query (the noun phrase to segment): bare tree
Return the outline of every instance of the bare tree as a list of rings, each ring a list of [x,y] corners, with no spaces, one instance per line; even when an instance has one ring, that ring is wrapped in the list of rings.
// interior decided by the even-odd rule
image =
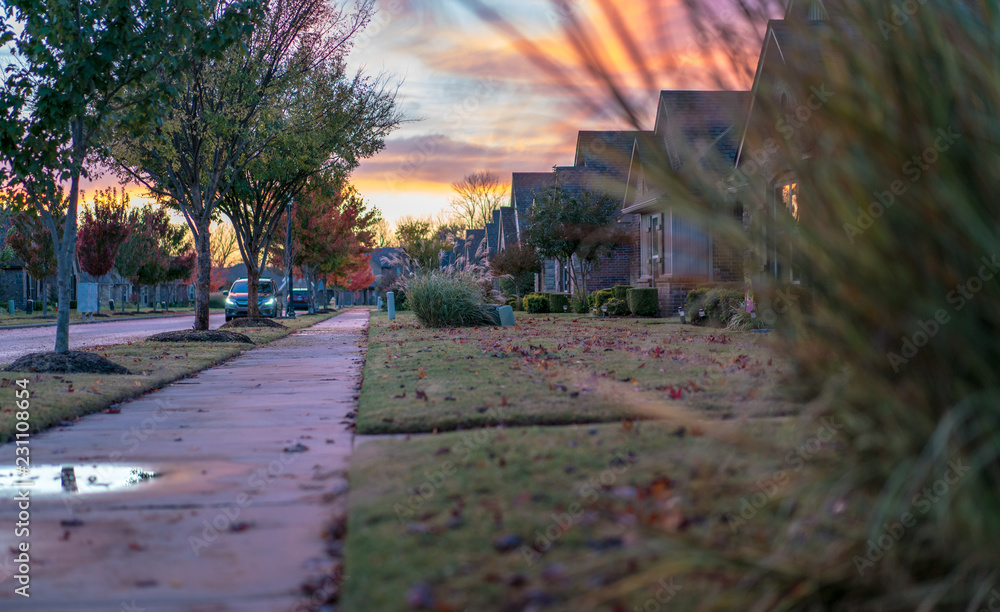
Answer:
[[[210,245],[212,268],[227,267],[233,263],[238,252],[238,246],[235,232],[232,226],[227,223],[219,223],[211,235]]]
[[[482,228],[492,221],[493,213],[509,199],[510,189],[509,183],[503,181],[498,173],[484,170],[467,175],[460,181],[455,182],[451,186],[455,194],[450,201],[450,208],[469,229]]]

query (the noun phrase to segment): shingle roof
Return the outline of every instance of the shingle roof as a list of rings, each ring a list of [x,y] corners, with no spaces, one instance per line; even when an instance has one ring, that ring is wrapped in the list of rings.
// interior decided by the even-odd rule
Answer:
[[[523,227],[523,220],[538,193],[554,184],[554,175],[551,171],[541,173],[512,173],[511,206],[515,212],[515,224],[518,240],[520,238]]]
[[[517,230],[517,222],[514,208],[508,206],[499,208],[501,230],[502,244],[505,248],[512,245],[518,241]]]
[[[688,164],[696,162],[699,167],[721,169],[732,166],[736,159],[750,98],[750,92],[714,91],[663,91],[661,95],[657,117],[655,133],[663,139],[673,167],[676,171]]]
[[[515,208],[519,214],[525,214],[539,192],[553,184],[554,176],[551,172],[539,172],[535,173],[512,173],[511,206]]]
[[[622,181],[626,179],[634,142],[637,137],[645,132],[639,131],[581,131],[578,136],[578,140],[574,165],[578,167],[582,166],[604,172],[609,172]]]

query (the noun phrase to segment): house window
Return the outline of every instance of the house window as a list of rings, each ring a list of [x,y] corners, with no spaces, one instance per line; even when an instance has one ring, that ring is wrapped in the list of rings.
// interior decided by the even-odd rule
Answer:
[[[643,215],[641,219],[641,226],[643,230],[641,247],[642,265],[642,276],[652,278],[671,272],[670,267],[667,263],[671,255],[670,246],[670,230],[667,216],[663,214]]]
[[[800,214],[798,201],[798,184],[793,182],[784,185],[780,187],[780,199],[786,209],[797,222],[800,218]]]
[[[800,272],[795,266],[796,253],[793,244],[793,236],[798,233],[796,227],[800,219],[801,212],[798,199],[799,193],[799,186],[797,182],[790,181],[776,186],[774,207],[775,223],[772,262],[774,278],[780,279],[797,284],[801,282]],[[778,220],[778,216],[784,210],[794,221],[786,231],[782,222]]]

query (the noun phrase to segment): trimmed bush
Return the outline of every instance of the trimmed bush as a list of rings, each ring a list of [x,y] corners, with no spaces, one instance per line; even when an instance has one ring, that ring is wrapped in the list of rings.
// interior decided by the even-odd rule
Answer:
[[[594,299],[593,306],[599,309],[609,300],[614,298],[613,290],[608,289],[596,291],[593,295]]]
[[[524,296],[523,301],[523,310],[535,314],[548,312],[549,304],[548,297],[542,294],[535,293]]]
[[[226,296],[219,292],[216,293],[211,293],[209,300],[209,307],[212,309],[225,309]]]
[[[557,293],[550,293],[545,295],[547,295],[549,302],[549,313],[564,313],[563,306],[569,306],[571,297],[569,294]]]
[[[432,273],[410,280],[407,285],[406,295],[409,306],[423,325],[433,328],[474,326],[479,325],[494,325],[499,323],[499,318],[490,316],[490,310],[495,315],[496,308],[482,304],[482,290],[477,280],[460,276],[447,276],[442,274]]]
[[[633,287],[625,285],[616,285],[611,289],[614,298],[627,302],[627,291]]]
[[[634,288],[627,291],[627,303],[630,311],[633,315],[645,317],[653,317],[658,313],[659,307],[659,301],[658,290],[655,288]]]
[[[590,304],[592,296],[587,296],[586,298],[578,296],[573,299],[572,306],[572,311],[577,314],[585,314],[589,313],[592,306]]]
[[[510,306],[514,311],[519,310],[519,300],[516,298],[510,298],[505,301],[505,305]]]
[[[631,315],[628,305],[625,301],[615,298],[611,298],[604,304],[608,307],[607,314],[609,316],[613,316],[618,317]]]

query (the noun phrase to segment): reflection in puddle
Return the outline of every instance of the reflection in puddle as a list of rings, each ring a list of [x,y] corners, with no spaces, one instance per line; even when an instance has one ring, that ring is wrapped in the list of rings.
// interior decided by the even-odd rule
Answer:
[[[30,489],[31,495],[82,494],[116,491],[134,486],[156,478],[160,475],[153,470],[142,466],[132,466],[109,464],[91,464],[87,465],[35,465],[25,472],[23,468],[6,465],[0,466],[0,498],[5,498],[21,490]]]

